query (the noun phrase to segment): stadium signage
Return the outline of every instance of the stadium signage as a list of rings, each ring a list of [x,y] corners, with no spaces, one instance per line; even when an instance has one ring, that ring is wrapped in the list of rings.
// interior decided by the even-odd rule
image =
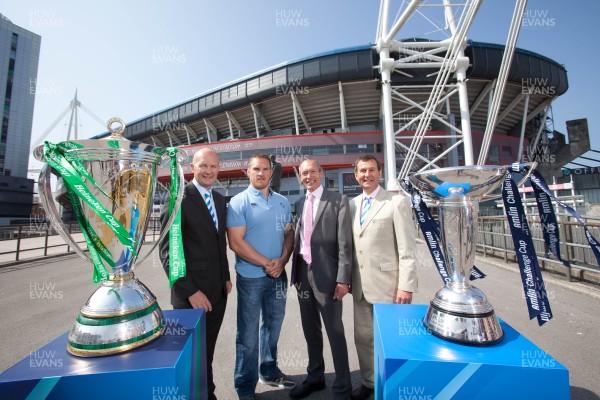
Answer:
[[[587,168],[565,169],[563,169],[563,174],[566,175],[582,175],[599,174],[600,172],[600,167],[589,167]]]
[[[239,142],[235,143],[231,143],[220,145],[213,146],[211,147],[216,153],[222,152],[240,150],[246,149],[254,147],[254,143],[250,142],[248,142],[242,143]]]

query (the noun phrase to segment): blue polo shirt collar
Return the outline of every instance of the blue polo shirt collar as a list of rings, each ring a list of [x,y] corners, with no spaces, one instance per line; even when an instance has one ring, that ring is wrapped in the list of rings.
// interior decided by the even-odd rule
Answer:
[[[261,191],[250,185],[248,189],[250,192],[251,193],[256,196],[260,196],[264,198]],[[273,191],[270,187],[269,190],[269,198],[273,192]]]

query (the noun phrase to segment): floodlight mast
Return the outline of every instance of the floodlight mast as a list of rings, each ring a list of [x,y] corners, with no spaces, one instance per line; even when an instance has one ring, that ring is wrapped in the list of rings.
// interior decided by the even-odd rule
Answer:
[[[406,6],[388,31],[391,0],[381,0],[376,40],[376,48],[380,57],[379,67],[381,76],[384,143],[385,184],[388,190],[398,190],[397,179],[402,179],[412,172],[437,167],[437,162],[462,145],[465,165],[474,165],[474,160],[466,72],[469,67],[469,59],[465,55],[465,49],[468,44],[466,35],[480,7],[482,0],[468,0],[454,3],[450,0],[427,1],[415,0],[408,2],[403,1],[401,8]],[[434,85],[425,85],[429,91],[427,104],[419,103],[402,94],[403,86],[393,86],[391,74],[395,73],[412,76],[406,71],[422,68],[434,70],[428,76],[437,76]],[[454,141],[447,150],[430,159],[419,152],[432,118],[449,129],[448,138]],[[411,18],[416,15],[422,17],[436,28],[436,32],[442,32],[447,38],[432,40],[403,42],[395,39],[397,35]],[[506,49],[504,69],[508,70],[517,38],[526,0],[517,0]],[[409,104],[408,109],[419,110],[420,114],[409,123],[395,131],[394,126],[394,118],[401,115],[404,110],[394,112],[393,101]],[[441,115],[437,110],[444,106],[448,107],[449,97],[457,93],[461,120],[460,129]],[[409,147],[401,142],[398,135],[414,122],[418,126],[412,137],[412,142]],[[495,102],[501,103],[505,79],[500,79],[493,90],[496,95]],[[443,12],[444,26],[439,26],[425,14],[433,12]],[[491,103],[489,119],[493,123],[499,107]],[[398,172],[396,167],[397,149],[405,158]],[[489,133],[483,140],[489,140],[494,127],[488,127]],[[486,155],[480,153],[480,157],[487,157],[487,148],[484,148]],[[411,137],[403,135],[404,140]]]
[[[41,144],[42,144],[46,137],[50,135],[69,112],[71,112],[69,120],[67,135],[67,141],[71,140],[72,131],[76,141],[78,138],[78,129],[79,121],[78,110],[81,108],[84,112],[90,116],[103,127],[105,126],[104,120],[99,117],[91,110],[79,101],[77,88],[73,98],[69,104],[53,122],[34,143],[31,148],[31,151]]]

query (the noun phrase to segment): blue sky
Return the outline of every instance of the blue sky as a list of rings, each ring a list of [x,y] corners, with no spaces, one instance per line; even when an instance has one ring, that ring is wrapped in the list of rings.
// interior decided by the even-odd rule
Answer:
[[[244,76],[286,61],[291,61],[335,49],[373,43],[377,26],[379,1],[357,0],[278,0],[233,1],[184,0],[170,1],[108,0],[95,2],[59,1],[22,1],[4,3],[0,11],[14,23],[42,36],[32,140],[38,139],[68,105],[77,88],[81,102],[104,120],[116,116],[132,121]],[[600,36],[599,22],[600,2],[593,0],[562,1],[558,0],[530,0],[518,43],[518,47],[542,54],[566,66],[569,80],[569,91],[553,103],[555,130],[566,133],[565,120],[588,118],[592,147],[600,151],[600,138],[596,131],[600,123],[597,103],[594,99],[600,85],[593,74],[600,61],[596,43]],[[506,0],[488,0],[483,3],[468,36],[472,40],[504,44],[515,2]],[[422,18],[414,17],[397,37],[441,37],[430,33],[434,28]],[[106,130],[82,112],[80,118],[80,137],[90,137]],[[66,118],[47,139],[57,141],[66,139]],[[394,17],[402,2],[392,0]],[[292,18],[301,26],[283,26]]]

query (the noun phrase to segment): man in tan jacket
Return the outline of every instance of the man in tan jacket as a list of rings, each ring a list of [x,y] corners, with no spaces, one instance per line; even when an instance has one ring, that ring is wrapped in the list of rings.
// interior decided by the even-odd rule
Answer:
[[[380,162],[373,155],[364,155],[355,161],[355,177],[363,190],[362,194],[354,198],[350,203],[353,233],[354,253],[352,271],[352,289],[354,308],[354,334],[362,380],[361,386],[352,392],[351,400],[367,399],[374,391],[374,348],[373,325],[373,303],[384,303],[411,304],[412,294],[417,288],[416,263],[414,255],[416,231],[412,218],[410,200],[407,196],[390,194],[378,185],[382,172]]]

